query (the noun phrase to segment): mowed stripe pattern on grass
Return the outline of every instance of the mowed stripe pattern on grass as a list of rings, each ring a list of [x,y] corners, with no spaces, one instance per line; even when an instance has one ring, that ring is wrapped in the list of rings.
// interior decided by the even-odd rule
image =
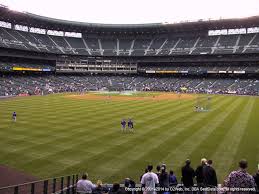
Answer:
[[[212,97],[212,110],[208,112],[198,113],[194,111],[195,100],[155,101],[108,101],[78,100],[66,98],[62,95],[51,95],[47,96],[37,96],[0,101],[0,163],[22,170],[40,178],[50,177],[87,171],[93,180],[101,179],[105,182],[119,181],[126,177],[131,177],[138,181],[139,177],[148,163],[158,164],[164,162],[175,171],[179,179],[180,168],[186,158],[192,159],[194,168],[198,164],[201,157],[206,157],[214,160],[220,181],[236,166],[237,160],[246,157],[250,163],[250,171],[254,170],[258,162],[259,154],[259,146],[253,145],[259,137],[258,122],[254,114],[258,114],[259,98],[253,97],[226,96],[216,95]],[[134,134],[125,134],[120,132],[120,122],[121,118],[134,118],[136,130]],[[18,115],[17,123],[11,123],[11,114],[15,110]],[[243,144],[251,139],[252,143]],[[248,153],[250,148],[255,154]]]

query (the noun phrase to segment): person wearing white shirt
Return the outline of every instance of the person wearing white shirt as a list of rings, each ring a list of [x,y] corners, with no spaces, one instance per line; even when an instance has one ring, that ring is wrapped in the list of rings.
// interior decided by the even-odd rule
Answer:
[[[153,167],[152,165],[148,165],[147,170],[149,171],[143,175],[141,179],[141,183],[144,188],[145,188],[145,192],[143,193],[150,194],[156,194],[156,187],[158,184],[159,183],[157,174],[153,173],[152,171]]]
[[[90,180],[87,180],[88,176],[88,174],[86,173],[82,175],[82,179],[77,182],[77,193],[83,194],[86,193],[92,193],[92,190],[96,188],[96,184],[95,186]]]

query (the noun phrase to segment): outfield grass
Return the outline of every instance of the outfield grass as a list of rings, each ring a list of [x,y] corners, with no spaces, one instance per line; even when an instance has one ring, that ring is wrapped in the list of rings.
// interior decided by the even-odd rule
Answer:
[[[226,96],[216,95],[212,97],[212,110],[208,112],[198,113],[194,111],[195,100],[171,100],[157,101],[147,100],[123,101],[101,100],[82,100],[68,98],[63,95],[51,95],[47,96],[20,97],[14,99],[0,100],[0,163],[19,169],[41,178],[63,175],[87,171],[93,181],[101,179],[105,182],[119,181],[126,177],[130,177],[138,180],[148,162],[154,164],[165,163],[176,172],[178,179],[180,178],[180,168],[187,157],[192,160],[192,166],[196,168],[199,163],[200,158],[205,157],[213,160],[220,182],[231,170],[236,169],[238,160],[245,158],[249,161],[249,172],[254,173],[259,162],[259,98],[255,97]],[[135,120],[135,134],[124,134],[120,132],[120,119],[129,117]],[[11,115],[14,110],[18,115],[16,123],[11,122]]]

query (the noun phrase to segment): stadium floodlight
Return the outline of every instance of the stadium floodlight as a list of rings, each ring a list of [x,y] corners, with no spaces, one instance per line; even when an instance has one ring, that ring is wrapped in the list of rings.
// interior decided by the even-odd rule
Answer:
[[[44,34],[46,34],[46,29],[37,28],[33,27],[30,27],[29,31],[33,33]]]
[[[0,21],[0,27],[8,28],[11,29],[11,23],[2,21]]]
[[[28,26],[18,25],[16,23],[15,28],[15,30],[23,31],[28,32]]]
[[[49,30],[47,32],[48,35],[59,36],[64,36],[64,32],[63,31]]]
[[[259,33],[259,27],[250,27],[252,28],[247,28],[247,33]]]

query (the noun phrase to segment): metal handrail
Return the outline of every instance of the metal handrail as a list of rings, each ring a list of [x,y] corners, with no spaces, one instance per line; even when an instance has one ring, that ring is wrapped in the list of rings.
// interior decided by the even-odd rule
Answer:
[[[0,187],[0,190],[12,188],[17,187],[28,185],[38,183],[43,182],[47,180],[60,179],[63,177],[73,176],[73,175],[75,176],[79,174],[73,174],[71,175],[67,175],[56,177],[48,178],[35,181],[28,182],[20,184],[13,185],[2,187]]]

